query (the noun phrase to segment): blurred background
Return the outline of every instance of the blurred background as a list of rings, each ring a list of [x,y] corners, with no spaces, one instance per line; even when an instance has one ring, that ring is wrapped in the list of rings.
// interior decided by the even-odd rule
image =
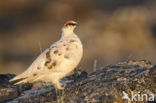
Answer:
[[[54,42],[60,38],[61,30],[64,23],[69,20],[74,20],[78,22],[80,26],[75,31],[81,39],[84,46],[84,55],[82,60],[78,67],[89,72],[93,71],[94,68],[100,68],[104,66],[122,61],[131,59],[136,60],[145,59],[149,60],[154,64],[156,64],[156,10],[156,0],[4,0],[0,2],[0,73],[13,73],[18,74],[24,71],[38,56],[41,52]]]

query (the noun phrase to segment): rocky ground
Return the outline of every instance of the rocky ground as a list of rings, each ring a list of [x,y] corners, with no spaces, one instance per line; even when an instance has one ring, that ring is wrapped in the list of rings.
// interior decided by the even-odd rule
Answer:
[[[40,87],[39,84],[35,84],[40,88],[36,88],[36,86],[32,86],[32,84],[22,84],[14,86],[7,81],[16,75],[8,74],[1,74],[0,77],[0,102],[3,103],[7,102],[8,103],[62,103],[96,103],[125,103],[129,102],[130,103],[132,100],[131,95],[132,97],[132,93],[137,94],[134,99],[133,102],[137,102],[134,100],[139,100],[140,97],[141,99],[142,94],[148,94],[147,100],[146,102],[146,98],[143,99],[143,103],[149,102],[150,103],[154,103],[154,101],[152,102],[149,101],[152,100],[151,94],[155,95],[156,97],[156,66],[152,65],[149,61],[141,60],[143,61],[128,61],[119,63],[115,65],[112,65],[101,68],[101,69],[90,74],[88,74],[85,72],[76,72],[75,74],[64,79],[65,82],[66,80],[66,85],[64,91],[56,90],[51,86]],[[122,99],[124,93],[126,93],[130,100],[126,99]]]

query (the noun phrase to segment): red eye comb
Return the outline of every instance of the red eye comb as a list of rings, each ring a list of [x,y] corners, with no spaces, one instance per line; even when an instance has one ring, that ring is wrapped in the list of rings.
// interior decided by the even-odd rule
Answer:
[[[72,24],[74,22],[70,21],[67,21],[66,24]]]

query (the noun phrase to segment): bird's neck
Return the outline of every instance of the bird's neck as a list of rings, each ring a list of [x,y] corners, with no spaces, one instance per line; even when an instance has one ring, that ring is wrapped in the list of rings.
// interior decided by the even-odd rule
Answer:
[[[69,38],[75,35],[76,34],[72,31],[74,30],[70,30],[64,29],[62,31],[62,36],[61,34],[62,38]]]

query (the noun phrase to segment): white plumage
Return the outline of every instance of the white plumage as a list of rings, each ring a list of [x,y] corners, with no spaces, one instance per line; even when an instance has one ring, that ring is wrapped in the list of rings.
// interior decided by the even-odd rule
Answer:
[[[17,84],[24,82],[27,82],[32,83],[40,81],[48,82],[52,82],[57,89],[62,89],[62,88],[59,81],[64,77],[74,70],[79,63],[81,59],[83,54],[83,50],[82,45],[80,40],[77,36],[73,31],[76,28],[77,24],[76,22],[72,21],[67,21],[69,22],[65,23],[62,29],[62,32],[61,39],[53,44],[42,53],[40,55],[28,68],[26,71],[21,74],[18,75],[9,81],[12,83]]]

